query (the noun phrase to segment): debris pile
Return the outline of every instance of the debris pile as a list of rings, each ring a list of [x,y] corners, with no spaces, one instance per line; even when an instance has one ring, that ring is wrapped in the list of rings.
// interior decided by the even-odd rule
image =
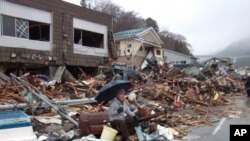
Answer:
[[[229,105],[233,103],[233,96],[244,93],[244,84],[240,79],[232,78],[230,74],[232,70],[228,68],[215,67],[215,63],[212,63],[201,70],[196,67],[188,68],[184,70],[180,70],[165,64],[158,66],[156,70],[152,67],[147,67],[147,71],[139,71],[118,67],[111,69],[111,73],[99,74],[94,77],[89,77],[82,71],[81,77],[77,80],[64,67],[60,67],[56,72],[52,80],[45,75],[32,75],[28,73],[16,78],[13,74],[9,77],[1,73],[0,76],[0,110],[8,110],[21,109],[32,116],[34,128],[38,137],[49,140],[56,140],[60,138],[67,138],[80,137],[82,132],[78,127],[79,123],[79,114],[82,112],[104,112],[108,110],[108,103],[104,103],[97,104],[94,98],[99,89],[107,82],[116,79],[127,79],[134,85],[130,92],[137,95],[132,100],[132,104],[139,109],[144,109],[144,113],[141,113],[141,117],[145,117],[151,123],[156,123],[161,126],[174,128],[178,133],[174,136],[181,137],[186,136],[186,130],[183,126],[211,125],[210,115],[219,114],[213,111],[215,107],[223,105]],[[62,84],[61,78],[64,73],[68,74],[67,80],[71,80]],[[145,123],[142,127],[144,131],[150,131],[149,123]],[[152,113],[158,115],[153,118],[148,118]],[[123,77],[118,77],[120,75]]]

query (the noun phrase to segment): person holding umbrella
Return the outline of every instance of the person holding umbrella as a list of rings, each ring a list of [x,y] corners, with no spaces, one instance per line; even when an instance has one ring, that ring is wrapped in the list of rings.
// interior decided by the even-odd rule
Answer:
[[[103,103],[111,101],[110,105],[109,106],[109,117],[111,125],[114,128],[120,132],[122,137],[124,141],[129,141],[129,133],[133,134],[135,131],[134,127],[139,123],[139,119],[137,115],[133,112],[131,111],[129,106],[127,102],[126,103],[126,98],[125,96],[126,92],[125,90],[132,88],[132,85],[130,81],[126,80],[114,80],[106,84],[100,89],[95,98],[95,100],[99,103]],[[128,129],[133,128],[130,130]]]
[[[125,141],[129,141],[129,132],[128,127],[135,127],[136,123],[138,123],[138,118],[136,114],[131,111],[129,106],[126,101],[125,103],[126,98],[125,95],[126,93],[124,89],[119,89],[121,90],[118,90],[116,97],[113,99],[109,107],[109,115],[111,126],[120,132],[123,140]],[[129,116],[126,116],[127,115]]]

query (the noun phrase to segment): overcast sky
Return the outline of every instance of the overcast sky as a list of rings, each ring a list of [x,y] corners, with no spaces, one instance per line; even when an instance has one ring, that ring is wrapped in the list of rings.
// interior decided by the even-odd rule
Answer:
[[[192,46],[193,51],[192,53],[196,55],[201,55],[210,54],[221,50],[234,41],[250,37],[250,0],[111,0],[115,3],[121,6],[126,10],[132,10],[136,12],[141,16],[145,18],[151,17],[157,21],[161,29],[166,29],[172,32],[178,33],[184,35]],[[78,5],[80,0],[65,0]]]

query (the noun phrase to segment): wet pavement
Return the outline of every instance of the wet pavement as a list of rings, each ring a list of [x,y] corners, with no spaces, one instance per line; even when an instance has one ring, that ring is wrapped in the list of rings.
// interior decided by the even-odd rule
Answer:
[[[229,139],[230,125],[235,124],[245,124],[243,125],[249,124],[250,126],[250,98],[248,98],[244,96],[244,97],[239,98],[236,102],[236,108],[240,110],[235,112],[236,113],[231,115],[228,117],[223,117],[218,120],[219,121],[215,123],[214,122],[212,126],[200,127],[195,128],[190,132],[188,136],[183,139],[185,141],[229,141]],[[237,112],[239,113],[243,112],[244,117],[238,117]]]

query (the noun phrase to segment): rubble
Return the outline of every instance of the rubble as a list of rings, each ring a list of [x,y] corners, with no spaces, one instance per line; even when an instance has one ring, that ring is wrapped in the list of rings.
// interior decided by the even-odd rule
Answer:
[[[6,75],[0,71],[0,88],[3,86],[11,84],[10,83],[10,78]]]
[[[172,129],[179,133],[173,136],[180,138],[186,136],[186,127],[191,126],[211,125],[212,120],[208,120],[214,115],[225,115],[225,113],[214,112],[214,107],[229,105],[234,103],[233,96],[244,93],[244,83],[239,79],[230,77],[231,69],[221,69],[214,67],[213,63],[201,70],[194,67],[181,70],[171,67],[166,64],[157,67],[155,72],[153,64],[144,71],[137,71],[133,70],[133,74],[129,78],[134,77],[134,79],[129,79],[134,86],[130,91],[136,90],[136,97],[137,102],[142,104],[149,112],[144,113],[144,122],[154,122],[165,128]],[[110,80],[107,75],[99,74],[93,78],[88,76],[81,70],[80,79],[75,79],[65,67],[58,67],[53,79],[47,78],[41,75],[39,76],[28,74],[18,77],[12,74],[10,78],[0,73],[1,82],[5,80],[6,83],[1,83],[0,91],[0,110],[9,110],[20,109],[31,115],[36,134],[41,138],[57,138],[61,137],[72,129],[77,130],[79,123],[80,128],[87,128],[81,124],[86,124],[85,118],[83,118],[83,114],[90,113],[95,113],[108,112],[107,103],[97,104],[94,98],[99,89]],[[47,128],[54,125],[62,127],[68,124],[69,129],[59,128],[65,132],[60,134],[56,130],[46,131]],[[96,126],[101,131],[104,124],[108,124],[108,116],[104,116],[100,123],[95,122]],[[83,135],[80,129],[78,140],[84,135],[95,134],[96,131],[87,130]],[[140,130],[144,131],[149,130],[149,126],[145,126]],[[124,73],[122,79],[128,79],[128,75]],[[119,69],[116,70],[128,71],[125,68]],[[66,74],[68,79],[61,79]],[[150,117],[152,113],[158,116]],[[142,76],[139,80],[138,76]],[[231,113],[228,110],[227,114]]]

